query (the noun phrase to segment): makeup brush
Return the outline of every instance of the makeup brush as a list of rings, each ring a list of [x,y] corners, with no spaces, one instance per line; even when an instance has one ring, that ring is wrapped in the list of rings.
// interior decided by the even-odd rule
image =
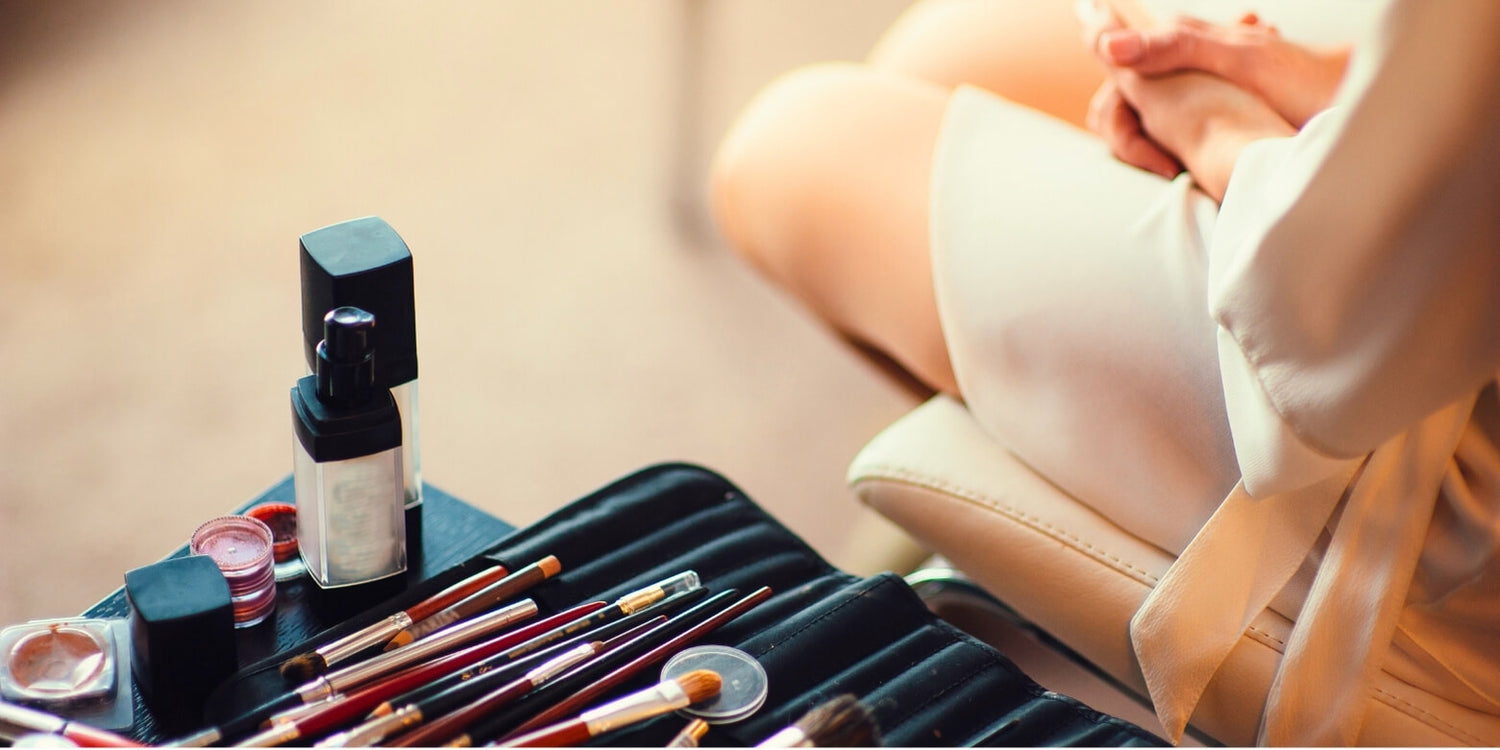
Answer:
[[[506,742],[503,746],[526,747],[545,747],[576,746],[594,737],[662,715],[717,696],[723,684],[719,674],[709,670],[694,670],[681,676],[584,712],[575,719],[535,731]]]
[[[314,744],[318,747],[369,747],[379,744],[388,737],[421,725],[428,717],[440,715],[459,707],[461,698],[439,695],[420,703],[408,704],[387,715],[368,721],[352,729],[334,735]],[[476,702],[484,710],[491,710],[514,699],[598,653],[603,646],[603,642],[593,641],[569,649],[538,666],[519,679],[514,680]]]
[[[0,736],[7,736],[11,741],[18,738],[3,731],[6,726],[13,726],[22,731],[18,734],[42,733],[62,736],[80,747],[146,747],[141,744],[123,736],[37,710],[0,701]]]
[[[389,651],[408,645],[416,640],[459,621],[470,618],[503,602],[523,592],[560,572],[562,566],[555,556],[548,556],[521,569],[501,580],[403,628],[392,637],[384,650]]]
[[[325,673],[328,668],[372,647],[385,644],[405,628],[448,607],[505,577],[508,572],[505,567],[497,564],[471,576],[429,597],[406,609],[348,635],[318,647],[312,651],[297,655],[283,663],[280,668],[281,675],[290,682],[300,684]]]
[[[656,633],[647,633],[639,638],[640,643],[623,645],[613,657],[625,657],[621,660],[607,659],[609,672],[600,677],[592,670],[587,676],[589,682],[575,689],[572,675],[543,688],[543,692],[565,687],[573,692],[515,726],[514,717],[499,715],[486,718],[468,731],[463,740],[469,744],[499,736],[503,742],[543,726],[563,720],[646,669],[666,659],[724,624],[733,620],[770,598],[772,591],[769,587],[762,587],[725,606],[721,597],[731,598],[739,595],[732,589],[722,592],[670,621]]]
[[[810,710],[792,725],[778,732],[756,746],[762,748],[813,747],[863,747],[878,746],[880,742],[878,725],[869,709],[853,695],[845,694],[836,697]]]
[[[522,671],[541,662],[531,659],[544,653],[554,656],[566,647],[588,640],[608,641],[613,646],[621,633],[632,632],[641,622],[651,622],[655,616],[674,614],[706,595],[707,591],[701,587],[678,593],[628,615],[620,616],[621,609],[597,603],[600,609],[561,625],[507,652],[480,663],[462,673],[447,676],[377,706],[367,718],[372,720],[391,713],[403,705],[420,702],[449,691],[463,699],[481,695],[487,690],[516,678]]]
[[[701,739],[707,732],[710,726],[706,721],[700,718],[694,718],[671,740],[664,746],[668,748],[695,748],[699,747]]]
[[[547,632],[600,606],[602,602],[585,604],[427,662],[414,665],[349,693],[273,715],[269,721],[270,728],[250,737],[235,741],[238,746],[265,747],[287,744],[303,738],[325,733],[360,718],[373,707],[384,701],[440,679],[463,673],[497,653],[507,653]]]
[[[182,745],[201,746],[218,742],[224,738],[254,733],[264,719],[283,711],[329,699],[431,658],[489,635],[536,613],[537,607],[534,601],[527,599],[510,606],[477,617],[448,629],[424,642],[345,667],[333,670],[220,726],[210,728],[183,740]]]
[[[417,706],[424,721],[421,726],[386,744],[393,747],[418,747],[435,746],[459,735],[479,718],[492,714],[564,673],[573,674],[571,668],[629,644],[643,634],[659,626],[669,619],[664,615],[657,615],[609,638],[601,641],[605,627],[589,642],[564,649],[518,679],[494,673],[474,682],[483,684],[465,685],[453,688],[440,695],[427,697]],[[559,660],[571,650],[590,646],[592,654],[582,660],[574,660],[563,670],[555,660]],[[477,693],[469,688],[476,687],[488,692]],[[491,680],[492,676],[509,681]],[[425,722],[431,716],[439,717]]]
[[[701,588],[700,580],[696,572],[689,570],[624,595],[607,607],[591,616],[588,620],[569,626],[570,634],[579,632],[631,614],[673,595]],[[407,631],[409,633],[416,633],[415,638],[420,638],[425,633],[424,626],[438,618],[434,617]],[[392,645],[396,644],[398,640],[393,640]]]

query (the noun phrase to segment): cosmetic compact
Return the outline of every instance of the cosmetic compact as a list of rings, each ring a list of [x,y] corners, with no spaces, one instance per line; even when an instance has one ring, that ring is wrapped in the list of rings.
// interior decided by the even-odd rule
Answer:
[[[9,627],[0,632],[0,651],[4,660],[0,665],[0,696],[12,701],[46,705],[89,701],[112,697],[115,687],[116,651],[110,624],[105,620],[81,619],[44,621]]]
[[[766,701],[769,691],[767,674],[758,660],[741,650],[725,646],[706,645],[688,648],[679,652],[666,662],[661,673],[661,680],[669,680],[696,670],[707,670],[717,673],[722,680],[720,692],[709,700],[680,709],[679,713],[703,719],[711,724],[723,724],[739,721],[755,713]]]
[[[121,619],[72,618],[33,621],[0,630],[0,700],[32,706],[53,714],[83,720],[94,726],[110,729],[127,729],[133,725],[133,691],[131,685],[128,623]]]

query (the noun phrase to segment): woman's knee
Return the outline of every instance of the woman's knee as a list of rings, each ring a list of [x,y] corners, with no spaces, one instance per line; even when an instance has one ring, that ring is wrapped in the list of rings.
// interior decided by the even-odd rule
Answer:
[[[812,220],[815,185],[824,181],[819,160],[809,158],[820,146],[823,133],[839,127],[840,112],[830,105],[864,73],[857,64],[829,63],[800,68],[777,79],[756,95],[742,112],[721,143],[715,155],[710,174],[711,206],[717,225],[730,246],[764,271],[780,277],[801,253],[807,223]]]

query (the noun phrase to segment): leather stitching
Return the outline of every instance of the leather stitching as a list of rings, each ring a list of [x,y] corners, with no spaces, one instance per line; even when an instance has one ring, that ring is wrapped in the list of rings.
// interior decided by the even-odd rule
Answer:
[[[1284,650],[1286,645],[1286,641],[1277,637],[1266,631],[1259,628],[1254,625],[1250,625],[1247,629],[1249,633],[1260,636],[1259,640],[1268,641],[1275,644],[1278,650]]]
[[[956,485],[946,480],[908,469],[877,464],[873,469],[884,474],[884,478],[942,491],[985,506],[1022,524],[1040,531],[1061,541],[1065,541],[1086,554],[1109,563],[1126,573],[1153,587],[1159,582],[1159,577],[1113,554],[1086,541],[1074,534],[987,496],[980,492]]]
[[[1376,687],[1371,689],[1381,701],[1404,713],[1469,744],[1478,746],[1491,744],[1455,725],[1405,699],[1388,692],[1380,688]]]
[[[946,480],[912,470],[884,465],[876,465],[873,470],[887,473],[884,478],[897,481],[904,481],[931,489],[938,490],[982,504],[1028,526],[1044,531],[1051,536],[1073,542],[1090,556],[1109,561],[1127,569],[1154,587],[1160,581],[1158,577],[1092,544],[1073,534],[986,496],[982,493],[958,486]],[[1246,631],[1254,638],[1281,651],[1285,649],[1286,641],[1269,632],[1251,624]]]
[[[1062,541],[1070,542],[1080,551],[1090,556],[1116,564],[1153,586],[1160,581],[1158,577],[1130,563],[1087,542],[1075,535],[977,491],[959,486],[947,480],[909,469],[881,464],[876,464],[868,469],[869,479],[877,478],[908,483],[920,487],[939,491],[980,504],[1025,525]],[[1395,709],[1470,745],[1483,746],[1489,743],[1410,701],[1375,686],[1372,690],[1378,699]],[[1251,624],[1246,633],[1270,641],[1283,651],[1287,642]],[[867,478],[860,478],[852,483],[858,484]]]

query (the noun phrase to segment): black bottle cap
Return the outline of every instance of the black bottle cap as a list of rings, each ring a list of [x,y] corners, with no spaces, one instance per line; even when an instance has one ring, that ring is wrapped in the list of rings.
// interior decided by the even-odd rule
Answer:
[[[316,373],[318,399],[337,407],[351,407],[367,402],[374,392],[376,317],[361,308],[345,306],[331,310],[323,317],[324,337],[317,347]]]
[[[238,663],[230,588],[218,566],[206,555],[172,558],[125,573],[125,594],[131,608],[132,670],[145,698],[155,708],[178,706],[194,714],[209,691],[235,671]]]
[[[331,309],[348,306],[368,311],[380,321],[381,353],[375,366],[375,383],[382,388],[393,388],[418,378],[412,256],[405,242],[384,220],[373,216],[346,221],[306,233],[299,239],[305,357],[310,368],[316,368],[318,343],[325,338],[324,316]]]

